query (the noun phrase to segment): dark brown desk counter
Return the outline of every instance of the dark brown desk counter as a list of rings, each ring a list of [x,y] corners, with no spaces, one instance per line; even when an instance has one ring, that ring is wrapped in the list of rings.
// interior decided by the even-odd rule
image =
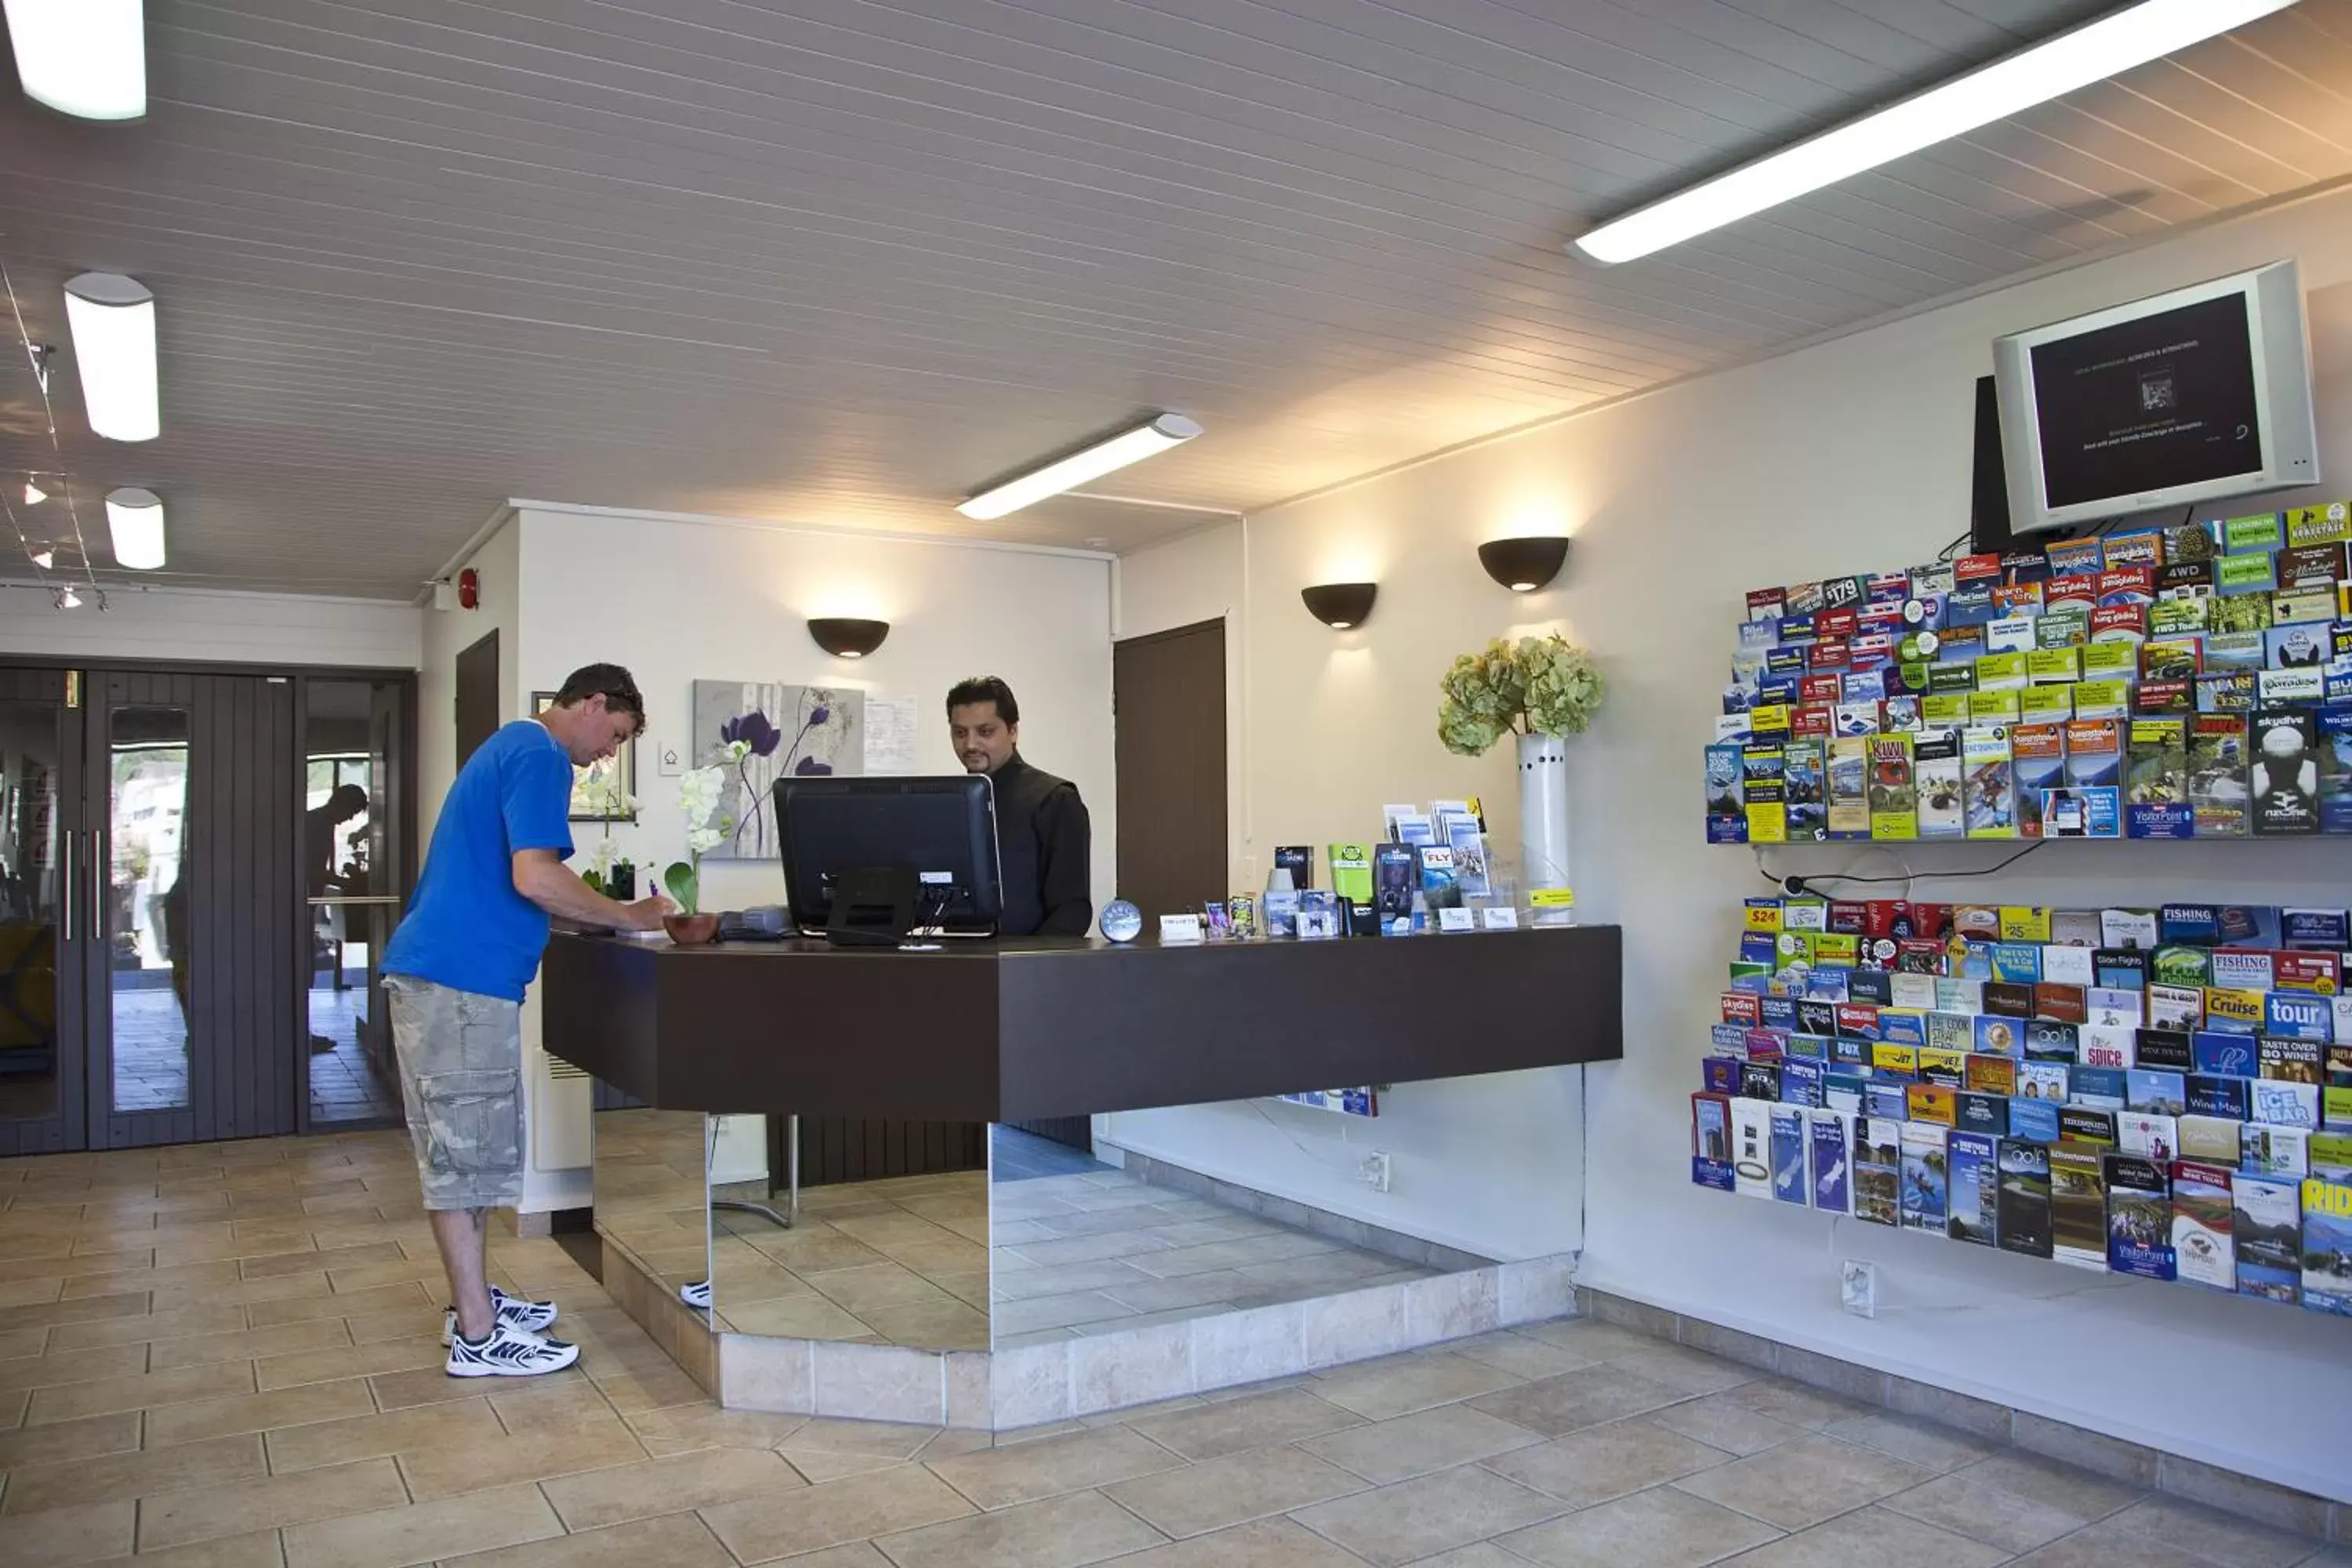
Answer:
[[[570,933],[555,936],[544,960],[542,1038],[548,1051],[661,1109],[970,1121],[1021,1121],[1243,1099],[1346,1085],[1394,1083],[1620,1058],[1622,1055],[1622,931],[1613,925],[1461,934],[1171,946],[1056,938],[945,944],[936,952],[836,949],[812,941],[694,948]]]

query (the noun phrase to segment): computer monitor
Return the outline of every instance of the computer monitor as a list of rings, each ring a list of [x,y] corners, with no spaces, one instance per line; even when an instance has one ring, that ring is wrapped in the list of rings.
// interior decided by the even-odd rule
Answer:
[[[914,927],[961,936],[993,936],[1002,916],[1003,899],[992,781],[982,774],[904,777],[787,777],[775,783],[774,796],[788,904],[794,923],[803,931],[842,941],[895,941]]]

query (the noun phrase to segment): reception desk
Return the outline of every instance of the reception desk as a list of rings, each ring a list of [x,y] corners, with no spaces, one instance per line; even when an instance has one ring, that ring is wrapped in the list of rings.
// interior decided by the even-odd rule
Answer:
[[[1161,946],[1047,938],[943,944],[935,952],[831,948],[819,941],[685,948],[606,937],[558,935],[544,960],[545,1035],[551,1052],[662,1109],[1005,1122],[1249,1098],[1343,1084],[1393,1083],[1617,1059],[1622,1054],[1622,932],[1612,925],[1418,937]]]
[[[730,1405],[1001,1428],[1246,1382],[1557,1314],[1569,1303],[1568,1259],[1473,1256],[1380,1224],[1381,1198],[1311,1200],[1312,1173],[1235,1165],[1208,1173],[1106,1151],[1106,1160],[1024,1139],[1007,1126],[1171,1107],[1245,1105],[1281,1132],[1280,1147],[1357,1162],[1382,1123],[1272,1101],[1290,1092],[1377,1085],[1392,1114],[1428,1081],[1521,1072],[1515,1106],[1558,1105],[1559,1133],[1519,1179],[1572,1195],[1577,1163],[1574,1082],[1543,1071],[1622,1055],[1621,931],[1601,926],[1414,937],[1169,946],[1038,938],[902,949],[835,949],[813,941],[692,948],[607,936],[561,934],[549,946],[541,987],[546,1049],[646,1103],[596,1116],[595,1215],[610,1291]],[[920,1130],[956,1131],[941,1158],[875,1168],[767,1207],[789,1164],[762,1152],[791,1118],[799,1125],[856,1126],[910,1151]]]

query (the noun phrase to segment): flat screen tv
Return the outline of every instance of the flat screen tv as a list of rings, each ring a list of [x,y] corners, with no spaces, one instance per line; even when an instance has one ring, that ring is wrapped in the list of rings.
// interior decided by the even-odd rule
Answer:
[[[2297,267],[2289,259],[1999,339],[1993,346],[2012,531],[2024,534],[2319,482],[2308,349]]]

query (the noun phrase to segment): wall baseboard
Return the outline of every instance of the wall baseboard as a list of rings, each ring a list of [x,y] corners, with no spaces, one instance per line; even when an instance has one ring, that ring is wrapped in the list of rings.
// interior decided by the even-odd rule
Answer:
[[[2117,1481],[2221,1510],[2256,1523],[2324,1542],[2352,1542],[2352,1506],[2002,1405],[1734,1330],[1607,1292],[1578,1287],[1577,1310],[1586,1317],[1714,1354],[1864,1405],[1954,1427],[1971,1436],[2068,1463]]]

